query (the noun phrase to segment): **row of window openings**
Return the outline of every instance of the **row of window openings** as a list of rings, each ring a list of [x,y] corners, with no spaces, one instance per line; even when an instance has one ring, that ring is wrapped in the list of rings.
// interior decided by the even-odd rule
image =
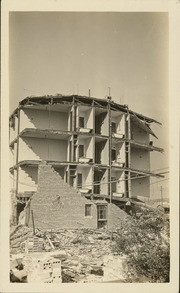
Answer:
[[[115,177],[111,177],[111,181],[112,191],[113,193],[117,192],[117,178]],[[77,176],[77,186],[79,189],[83,187],[83,180],[82,173],[78,173]],[[99,194],[100,192],[100,183],[99,185],[95,185],[94,188],[94,193],[95,193]],[[141,184],[141,183],[142,182],[138,183]],[[71,181],[70,183],[72,183]],[[70,177],[71,179],[71,176]],[[74,179],[74,176],[73,177]]]
[[[81,128],[85,128],[85,121],[84,117],[79,117],[79,127]],[[117,123],[113,122],[111,122],[111,131],[112,133],[116,133],[117,131],[117,125],[118,127]],[[131,133],[131,137],[133,140],[133,133]],[[139,132],[142,133],[141,129]]]
[[[105,205],[98,205],[97,208],[97,219],[100,220],[107,220],[107,206]],[[85,216],[92,216],[92,205],[90,204],[86,204],[85,207]]]
[[[85,152],[84,145],[79,145],[79,157],[85,157]],[[117,153],[116,149],[112,149],[111,152],[111,157],[112,161],[115,161],[117,158]]]
[[[84,117],[79,117],[79,127],[81,128],[85,128],[85,121]],[[112,133],[116,133],[117,129],[117,124],[114,122],[112,122],[111,125],[111,129]],[[72,113],[71,115],[71,121],[70,124],[72,128]]]
[[[79,145],[79,157],[84,157],[85,155],[84,145]],[[112,149],[111,152],[111,159],[112,161],[116,161],[117,157],[117,153],[116,149]],[[142,158],[142,156],[139,156],[139,158]]]
[[[85,121],[84,117],[79,117],[79,127],[81,128],[85,128]],[[73,125],[72,120],[73,122],[72,117],[72,111],[70,114],[70,127],[71,129],[69,130],[72,130],[72,123]]]
[[[85,121],[84,117],[79,117],[79,127],[81,128],[85,128]],[[117,123],[113,122],[111,122],[111,129],[112,133],[116,133],[117,129]]]
[[[117,178],[115,177],[111,177],[111,182],[112,182],[111,184],[112,188],[112,192],[117,192]],[[77,176],[77,185],[79,189],[83,187],[82,173],[78,173]],[[100,183],[99,185],[95,185],[94,188],[94,193],[95,193],[99,194],[100,192]]]

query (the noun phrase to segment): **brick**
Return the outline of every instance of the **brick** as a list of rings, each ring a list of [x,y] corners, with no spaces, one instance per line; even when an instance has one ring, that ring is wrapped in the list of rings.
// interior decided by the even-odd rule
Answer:
[[[38,191],[34,195],[31,202],[31,210],[33,210],[35,225],[36,228],[43,229],[55,228],[56,229],[67,228],[74,229],[82,227],[91,228],[97,228],[97,215],[96,206],[92,201],[92,217],[85,217],[85,204],[91,203],[91,201],[83,197],[74,189],[68,186],[68,184],[64,182],[60,175],[55,171],[52,166],[43,164],[39,166],[38,175]],[[31,218],[29,225],[32,226]],[[58,199],[57,195],[61,196]]]
[[[60,175],[54,170],[51,165],[39,165],[38,175],[39,173],[38,184],[38,191],[34,195],[31,201],[31,210],[33,210],[35,225],[36,228],[43,229],[66,229],[89,228],[93,229],[97,228],[97,208],[96,204],[92,201],[85,198],[73,188],[63,181]],[[107,229],[114,230],[119,228],[129,216],[123,211],[113,203],[107,204]],[[92,204],[92,217],[85,217],[85,204]],[[32,222],[30,218],[29,226],[33,227],[32,226]],[[59,197],[58,199],[57,194]]]

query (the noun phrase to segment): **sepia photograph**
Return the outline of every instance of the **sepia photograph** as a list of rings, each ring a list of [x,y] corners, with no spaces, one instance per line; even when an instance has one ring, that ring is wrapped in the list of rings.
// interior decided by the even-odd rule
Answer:
[[[171,284],[170,267],[171,263],[170,248],[170,226],[171,222],[170,185],[169,80],[169,13],[165,11],[41,11],[8,11],[8,66],[9,78],[8,82],[9,160],[9,182],[8,237],[9,241],[8,256],[8,267],[9,283],[49,284],[95,284],[99,283],[138,284]]]

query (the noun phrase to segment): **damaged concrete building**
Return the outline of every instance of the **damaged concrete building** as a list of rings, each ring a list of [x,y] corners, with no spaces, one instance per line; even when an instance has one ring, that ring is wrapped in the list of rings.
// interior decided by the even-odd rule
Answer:
[[[127,105],[121,105],[112,101],[111,97],[101,99],[76,95],[67,96],[59,95],[53,96],[29,97],[23,99],[10,117],[10,142],[11,164],[10,168],[13,221],[17,224],[20,220],[23,211],[25,225],[30,226],[35,225],[39,229],[78,228],[99,228],[105,226],[110,229],[118,227],[121,220],[121,210],[127,202],[150,196],[150,176],[161,176],[150,171],[150,151],[156,151],[163,152],[161,148],[155,147],[149,136],[155,136],[150,127],[150,123],[160,123],[155,120],[144,116],[129,109]]]

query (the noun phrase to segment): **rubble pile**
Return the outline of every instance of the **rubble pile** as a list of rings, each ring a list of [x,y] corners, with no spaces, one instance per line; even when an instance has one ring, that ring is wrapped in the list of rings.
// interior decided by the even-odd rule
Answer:
[[[27,273],[27,280],[34,280],[35,276],[33,272],[36,271],[37,279],[43,282],[53,282],[48,280],[52,279],[52,272],[46,271],[48,278],[42,277],[42,272],[40,273],[35,259],[38,257],[45,258],[49,257],[61,262],[61,278],[59,282],[67,283],[72,282],[102,282],[104,279],[104,257],[114,256],[112,250],[114,243],[113,238],[116,237],[116,232],[111,232],[104,229],[94,230],[89,229],[73,230],[63,230],[56,232],[48,231],[50,232],[37,231],[36,235],[32,236],[32,231],[26,227],[19,227],[11,235],[11,260],[17,257],[14,253],[21,253],[23,256],[23,264]],[[23,244],[19,245],[21,240]],[[38,237],[41,241],[37,241]],[[37,247],[39,242],[39,248]],[[42,243],[44,244],[42,248]]]
[[[24,251],[24,241],[28,239],[28,238],[33,236],[33,231],[32,229],[22,225],[17,225],[19,226],[12,227],[10,233],[10,253],[19,253]]]
[[[69,231],[64,231],[64,233],[57,234],[58,239],[59,237],[61,251],[64,251],[64,260],[61,256],[62,264],[62,276],[63,282],[77,282],[81,281],[88,282],[101,281],[103,274],[103,260],[104,256],[112,253],[111,248],[112,236],[110,232],[105,231],[101,232],[96,230],[89,230],[80,230],[75,232]]]
[[[111,279],[114,273],[114,280],[122,280],[122,273],[111,267],[120,260],[114,260],[114,258],[122,258],[122,256],[118,256],[114,248],[115,240],[117,237],[118,231],[121,227],[116,231],[110,231],[105,228],[95,229],[91,229],[85,228],[73,230],[66,229],[45,231],[36,229],[34,234],[32,229],[22,225],[11,229],[10,242],[11,264],[14,257],[16,260],[16,254],[22,254],[23,269],[20,274],[16,269],[18,266],[13,267],[16,275],[23,276],[22,281],[25,277],[24,274],[27,274],[27,282],[31,282],[31,280],[42,282],[53,282],[52,277],[52,269],[43,273],[39,270],[36,258],[45,259],[48,257],[61,262],[61,277],[56,278],[54,281],[65,283],[74,282],[89,282],[100,282],[107,281],[108,272],[111,271]],[[127,228],[132,225],[133,218],[125,213],[125,215],[122,222]],[[35,275],[38,275],[37,280],[35,279]]]
[[[11,282],[15,282],[36,283],[60,283],[62,282],[61,271],[61,261],[48,254],[43,254],[35,253],[37,254],[32,253],[31,254],[17,255],[11,255],[11,265],[10,278]]]

